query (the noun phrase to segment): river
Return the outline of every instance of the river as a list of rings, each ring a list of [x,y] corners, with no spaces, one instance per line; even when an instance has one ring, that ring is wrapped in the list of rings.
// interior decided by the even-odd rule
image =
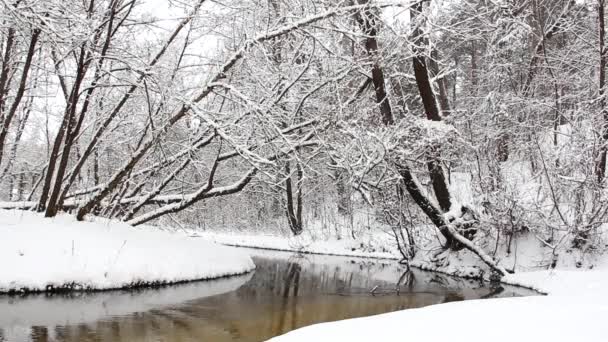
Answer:
[[[195,282],[155,289],[122,290],[91,293],[45,294],[18,296],[0,295],[0,342],[96,341],[101,342],[168,341],[204,341],[221,342],[228,341],[257,342],[310,324],[371,315],[453,301],[497,297],[531,295],[532,291],[508,286],[492,286],[436,273],[414,270],[408,271],[394,261],[375,260],[333,256],[299,255],[290,253],[250,250],[257,267],[256,271],[246,275],[210,281]]]

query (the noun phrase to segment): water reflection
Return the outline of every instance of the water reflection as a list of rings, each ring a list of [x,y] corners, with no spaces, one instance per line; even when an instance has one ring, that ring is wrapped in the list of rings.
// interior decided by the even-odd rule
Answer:
[[[246,277],[226,279],[212,286],[205,282],[154,290],[108,292],[67,297],[29,296],[24,298],[0,297],[0,341],[244,341],[248,342],[261,341],[297,328],[315,323],[369,315],[451,301],[487,297],[530,294],[508,287],[498,290],[485,287],[478,283],[420,271],[406,272],[393,262],[373,262],[347,258],[314,256],[300,257],[285,253],[269,253],[255,252],[263,254],[255,258],[257,269],[255,273]]]

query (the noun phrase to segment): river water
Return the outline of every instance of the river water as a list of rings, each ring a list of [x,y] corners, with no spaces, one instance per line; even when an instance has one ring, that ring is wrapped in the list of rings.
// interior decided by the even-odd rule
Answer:
[[[214,342],[235,341],[250,342],[261,341],[297,328],[316,323],[371,315],[453,301],[484,298],[531,295],[531,291],[507,286],[491,287],[480,283],[417,270],[407,272],[394,261],[386,261],[330,256],[297,255],[289,253],[251,250],[257,267],[256,271],[246,275],[211,281],[196,282],[157,289],[146,289],[89,293],[27,295],[23,297],[0,295],[0,341],[23,342],[72,341],[121,342],[146,341],[210,341]]]

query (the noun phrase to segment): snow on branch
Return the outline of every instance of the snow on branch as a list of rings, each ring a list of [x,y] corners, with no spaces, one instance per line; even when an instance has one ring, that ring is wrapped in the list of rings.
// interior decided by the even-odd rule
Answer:
[[[251,168],[243,177],[233,184],[216,188],[209,189],[208,184],[206,184],[197,191],[191,194],[180,196],[160,196],[155,198],[155,202],[165,202],[169,203],[175,200],[179,201],[161,207],[155,210],[126,221],[126,223],[133,225],[138,225],[159,217],[166,214],[178,212],[188,207],[198,201],[207,198],[227,195],[239,192],[249,183],[258,170],[255,168]]]
[[[150,149],[153,146],[166,134],[173,125],[179,121],[189,113],[193,106],[207,97],[213,90],[218,82],[226,77],[226,74],[235,66],[237,62],[243,58],[248,50],[255,45],[286,34],[305,26],[337,15],[370,8],[380,8],[403,5],[401,2],[392,2],[388,3],[380,3],[373,5],[368,4],[351,6],[340,7],[317,14],[282,26],[275,30],[260,35],[253,39],[247,41],[241,48],[231,55],[215,74],[199,92],[188,101],[186,101],[176,110],[171,115],[167,122],[158,129],[153,136],[152,136],[135,151],[130,159],[111,177],[106,186],[97,193],[83,206],[78,210],[77,217],[80,221],[119,185],[123,180],[133,169]]]
[[[167,214],[178,212],[203,199],[228,195],[242,191],[249,183],[260,169],[255,166],[249,169],[245,175],[237,181],[229,185],[218,187],[213,187],[213,176],[220,160],[220,154],[216,158],[208,181],[195,192],[190,194],[184,195],[185,194],[158,196],[147,200],[147,203],[166,204],[155,210],[126,221],[128,223],[134,225],[138,225]],[[281,151],[266,159],[271,161],[288,154],[300,148],[316,145],[316,141],[310,141],[313,135],[312,131],[296,146]],[[139,202],[143,198],[131,198],[120,202],[126,204],[134,201]]]

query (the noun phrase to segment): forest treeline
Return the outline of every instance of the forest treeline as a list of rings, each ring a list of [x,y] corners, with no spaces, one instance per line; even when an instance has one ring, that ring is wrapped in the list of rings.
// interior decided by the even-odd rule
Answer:
[[[604,0],[341,0],[292,0],[166,1],[172,19],[160,17],[148,1],[122,0],[5,0],[0,3],[0,195],[0,207],[39,211],[49,218],[64,210],[82,219],[91,214],[118,219],[134,225],[163,221],[181,224],[215,224],[219,212],[230,211],[247,221],[279,219],[297,236],[324,210],[351,217],[360,206],[374,210],[378,224],[391,227],[405,259],[416,253],[417,239],[439,232],[445,248],[471,250],[498,273],[507,273],[494,259],[498,245],[510,246],[514,235],[531,232],[544,246],[555,251],[564,246],[593,250],[604,247],[600,231],[608,209],[605,187],[608,126]],[[480,239],[497,245],[474,243]]]

